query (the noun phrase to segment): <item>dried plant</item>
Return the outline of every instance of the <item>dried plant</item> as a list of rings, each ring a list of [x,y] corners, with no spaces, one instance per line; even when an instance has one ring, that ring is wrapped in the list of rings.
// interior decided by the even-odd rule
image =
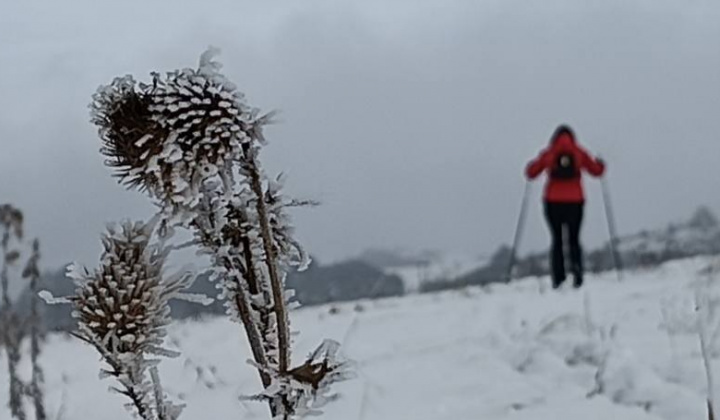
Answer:
[[[286,398],[285,403],[289,404],[294,409],[292,414],[300,416],[321,414],[320,408],[328,403],[336,400],[339,395],[330,393],[330,384],[346,380],[353,376],[350,372],[348,362],[341,362],[338,355],[339,343],[332,340],[325,340],[316,350],[312,352],[303,364],[291,370],[285,375],[279,375],[279,371],[273,370],[266,371],[269,376],[277,378],[272,387],[266,389],[263,393],[245,399],[254,400],[264,400],[273,403],[278,394],[282,395]],[[264,370],[263,366],[256,365],[260,370]]]
[[[2,304],[4,308],[10,308],[12,304],[9,294],[9,266],[15,264],[20,257],[19,250],[11,248],[12,241],[19,242],[23,237],[23,215],[21,211],[8,204],[0,205],[0,229],[2,229],[2,238],[1,243],[3,254],[4,262],[0,279],[0,286],[2,293]]]
[[[41,350],[41,339],[43,334],[38,292],[40,277],[39,265],[40,253],[40,247],[38,239],[33,242],[31,255],[22,273],[23,278],[29,279],[29,289],[31,293],[29,326],[31,354],[32,376],[29,388],[27,392],[32,399],[35,412],[36,420],[45,420],[47,417],[44,401],[44,373],[39,361]]]
[[[27,416],[25,412],[23,403],[24,385],[19,376],[19,366],[21,359],[21,346],[23,333],[20,319],[15,312],[9,294],[9,273],[11,266],[15,266],[20,258],[20,251],[16,248],[23,236],[23,213],[10,204],[0,205],[0,227],[2,231],[1,250],[3,259],[2,270],[0,274],[0,283],[2,291],[2,305],[0,309],[0,332],[7,356],[9,377],[9,404],[11,416],[19,420],[25,420]]]
[[[303,203],[286,199],[281,193],[282,177],[271,179],[262,170],[258,157],[261,147],[266,143],[261,129],[272,120],[272,113],[261,116],[258,110],[246,105],[243,94],[219,72],[221,65],[214,60],[215,49],[201,55],[199,68],[170,72],[164,76],[154,73],[150,84],[137,83],[129,76],[115,79],[111,85],[99,89],[91,104],[92,120],[98,127],[108,165],[116,169],[115,175],[128,186],[146,191],[160,209],[162,236],[169,236],[177,226],[190,229],[201,252],[210,256],[213,264],[213,279],[219,282],[230,315],[243,324],[260,378],[273,415],[286,419],[309,410],[316,398],[325,394],[331,382],[346,378],[345,364],[337,360],[337,351],[328,342],[321,345],[313,358],[296,368],[291,368],[290,354],[291,346],[288,311],[291,294],[284,288],[285,272],[294,267],[304,268],[309,262],[307,255],[295,240],[286,209]],[[297,372],[313,372],[310,376]]]
[[[707,393],[707,405],[708,415],[711,420],[715,418],[715,378],[713,374],[712,363],[713,356],[717,351],[718,340],[720,336],[720,296],[715,288],[717,273],[720,269],[717,259],[705,269],[700,271],[700,275],[694,285],[694,293],[693,298],[673,301],[665,301],[662,308],[663,322],[660,326],[670,335],[686,334],[695,335],[698,339],[699,347],[706,377]]]
[[[56,300],[43,291],[42,296],[50,303],[70,302],[74,307],[73,316],[78,321],[78,331],[73,335],[96,348],[109,368],[102,370],[102,375],[113,377],[120,383],[120,387],[110,388],[130,399],[129,408],[134,410],[143,420],[172,420],[179,417],[182,407],[169,401],[162,390],[156,368],[159,361],[156,356],[174,357],[178,354],[163,347],[167,326],[170,322],[168,300],[175,298],[196,300],[196,296],[181,293],[191,284],[192,279],[187,272],[168,277],[163,275],[163,268],[170,249],[162,242],[153,242],[154,222],[125,222],[118,226],[110,225],[102,240],[104,249],[99,268],[91,272],[76,265],[69,266],[68,276],[73,278],[78,287],[74,296]]]
[[[720,328],[720,299],[716,296],[712,296],[711,287],[711,283],[714,283],[713,272],[711,272],[708,280],[704,281],[699,281],[695,291],[695,309],[697,313],[696,330],[699,342],[704,369],[706,374],[708,415],[711,420],[714,419],[715,405],[715,378],[713,374],[712,363],[712,351],[715,344],[713,340]]]
[[[0,306],[0,342],[5,348],[7,354],[10,388],[9,407],[13,417],[20,420],[27,419],[23,399],[26,395],[32,399],[36,420],[46,420],[43,389],[44,375],[39,360],[41,352],[42,322],[36,297],[31,299],[31,314],[27,319],[23,319],[14,308],[9,293],[10,270],[18,267],[22,256],[21,250],[23,235],[23,213],[11,205],[0,205],[0,228],[2,232],[2,240],[1,244],[3,260],[2,272],[0,276],[2,285],[2,306]],[[22,278],[29,279],[31,292],[36,293],[40,277],[39,267],[40,253],[39,240],[33,241],[31,253],[21,273]],[[19,365],[22,359],[21,348],[25,337],[29,332],[30,338],[32,377],[29,383],[25,383],[19,376]]]
[[[107,158],[106,163],[116,169],[116,175],[127,185],[145,190],[165,206],[193,206],[201,181],[217,175],[220,170],[228,168],[236,157],[255,140],[262,139],[261,127],[270,117],[257,118],[257,110],[248,107],[243,101],[243,95],[228,81],[217,72],[217,64],[211,60],[212,52],[204,54],[200,70],[187,69],[168,73],[165,77],[155,72],[151,84],[138,83],[130,76],[117,78],[109,85],[98,90],[91,105],[93,123],[98,126],[103,145],[101,151]]]

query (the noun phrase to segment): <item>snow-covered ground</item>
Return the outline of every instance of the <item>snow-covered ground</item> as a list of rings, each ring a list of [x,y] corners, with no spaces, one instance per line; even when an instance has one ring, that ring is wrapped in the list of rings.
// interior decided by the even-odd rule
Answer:
[[[676,314],[688,310],[697,271],[707,264],[707,258],[673,262],[652,271],[630,273],[621,284],[612,273],[589,278],[585,290],[549,291],[546,279],[528,279],[511,285],[341,305],[339,314],[330,314],[328,307],[302,309],[292,313],[293,325],[303,333],[296,338],[297,358],[301,358],[325,336],[342,342],[346,356],[355,361],[358,377],[337,387],[344,397],[325,408],[323,419],[362,420],[457,420],[461,419],[508,420],[594,419],[633,420],[650,419],[685,420],[705,418],[705,379],[696,336],[670,336],[659,326]],[[164,362],[161,369],[165,386],[172,396],[187,403],[182,419],[267,419],[266,407],[260,403],[240,402],[238,396],[259,391],[257,375],[245,362],[249,356],[241,328],[221,319],[176,325],[170,332],[170,342],[184,353],[180,358]],[[129,419],[121,396],[106,392],[112,381],[98,379],[99,359],[91,349],[70,338],[52,337],[44,355],[49,410],[67,420],[97,419],[112,420]],[[9,419],[4,355],[0,366],[0,419]]]

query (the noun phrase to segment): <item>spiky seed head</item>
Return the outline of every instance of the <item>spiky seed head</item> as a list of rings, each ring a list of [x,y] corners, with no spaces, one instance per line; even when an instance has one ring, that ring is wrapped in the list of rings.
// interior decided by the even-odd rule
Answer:
[[[155,187],[159,181],[155,175],[146,171],[150,157],[162,151],[162,141],[168,134],[155,119],[151,107],[153,102],[152,91],[149,87],[137,84],[132,76],[116,77],[110,85],[101,87],[93,96],[91,120],[98,128],[102,143],[101,152],[106,158],[106,165],[116,169],[116,175],[129,186],[143,189]]]
[[[263,142],[262,126],[270,122],[271,114],[259,117],[257,110],[246,105],[243,94],[219,72],[220,65],[212,60],[212,55],[204,54],[199,68],[170,72],[163,76],[154,72],[151,85],[139,84],[129,76],[117,79],[109,86],[100,88],[93,98],[92,109],[92,120],[98,127],[103,143],[102,151],[108,159],[106,164],[117,169],[116,175],[130,186],[148,190],[155,196],[174,202],[182,201],[188,189],[205,179],[215,176],[239,157],[254,141]]]
[[[126,222],[118,228],[110,226],[103,238],[104,251],[100,267],[93,273],[87,273],[74,296],[70,298],[75,307],[74,315],[81,326],[81,333],[92,335],[89,341],[102,343],[108,352],[130,353],[137,354],[153,350],[161,342],[162,330],[167,322],[167,307],[163,301],[162,272],[164,257],[157,248],[150,245],[150,228],[142,223]]]

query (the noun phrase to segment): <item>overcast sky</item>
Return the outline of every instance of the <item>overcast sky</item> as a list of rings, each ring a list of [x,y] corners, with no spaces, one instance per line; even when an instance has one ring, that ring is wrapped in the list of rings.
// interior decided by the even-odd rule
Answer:
[[[21,2],[0,1],[0,201],[14,203],[26,212],[28,230],[42,239],[46,268],[76,260],[93,265],[100,251],[98,236],[107,221],[150,216],[152,208],[141,193],[123,191],[103,165],[95,128],[89,124],[87,105],[97,86],[127,72],[146,80],[150,71],[196,66],[199,55],[209,44],[222,48],[226,74],[240,86],[253,106],[281,110],[283,123],[266,130],[271,144],[262,156],[269,171],[287,171],[289,194],[322,200],[322,207],[297,211],[295,219],[300,238],[321,261],[337,260],[371,247],[436,249],[482,255],[511,239],[524,185],[523,167],[546,143],[557,123],[569,122],[587,148],[608,160],[610,185],[620,232],[630,232],[685,218],[701,203],[720,211],[720,5],[717,1],[611,0],[477,1],[363,0],[269,2],[253,1],[202,2],[65,0]],[[587,179],[588,201],[585,240],[590,246],[608,238],[598,181]],[[539,249],[548,241],[540,209],[541,183],[536,183],[522,250]]]

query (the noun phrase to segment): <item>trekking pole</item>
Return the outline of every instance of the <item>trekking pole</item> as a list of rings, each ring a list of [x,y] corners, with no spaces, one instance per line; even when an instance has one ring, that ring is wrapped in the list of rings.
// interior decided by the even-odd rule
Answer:
[[[610,199],[609,188],[606,179],[602,177],[601,181],[604,205],[607,219],[610,237],[610,248],[613,264],[617,274],[619,281],[622,281],[622,272],[623,268],[621,259],[617,249],[618,240],[616,228],[615,220]]]
[[[524,227],[527,208],[528,201],[531,189],[531,182],[527,180],[522,200],[520,212],[516,228],[512,247],[504,282],[509,283],[512,277],[512,271],[515,265],[517,252]]]

